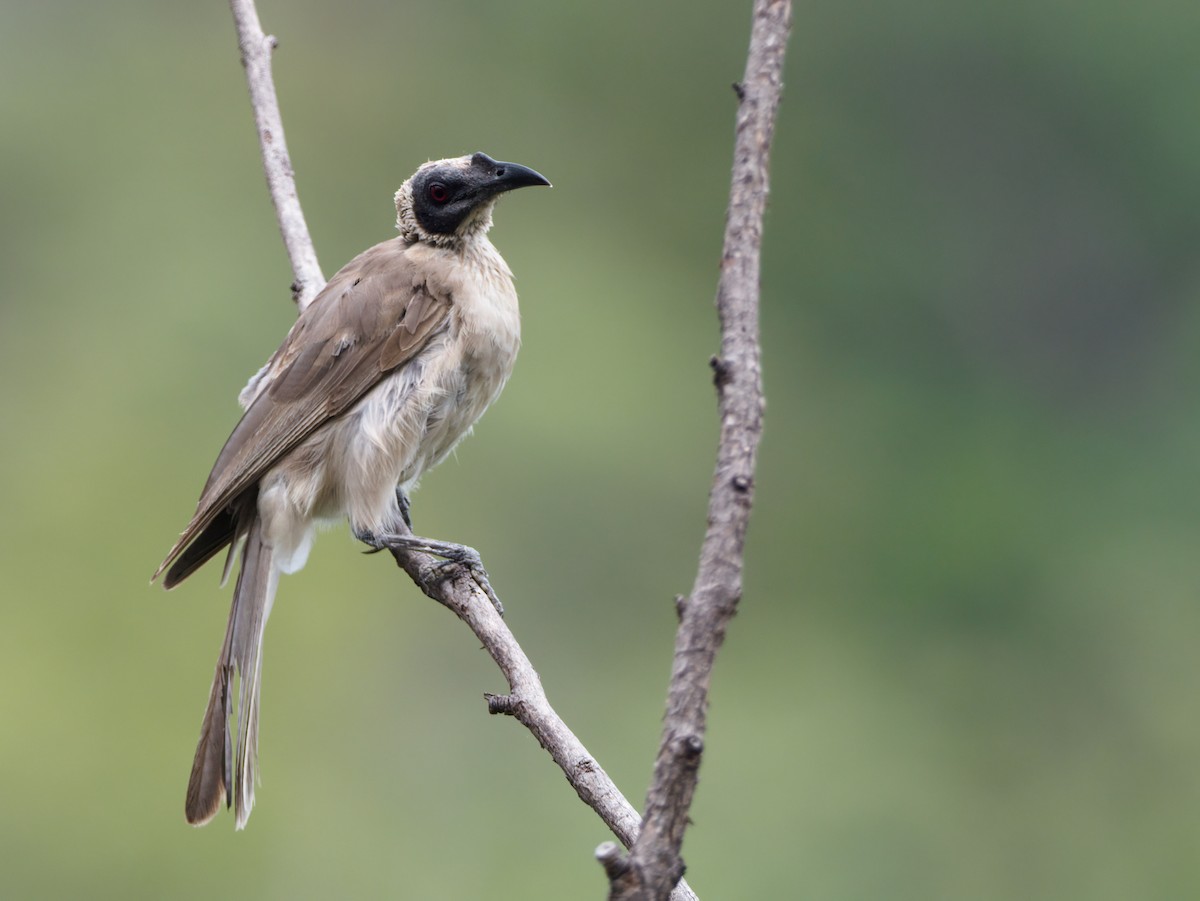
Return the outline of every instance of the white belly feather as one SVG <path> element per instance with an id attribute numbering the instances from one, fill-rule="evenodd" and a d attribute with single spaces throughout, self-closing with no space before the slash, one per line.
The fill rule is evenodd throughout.
<path id="1" fill-rule="evenodd" d="M 355 531 L 385 532 L 396 519 L 395 488 L 412 489 L 423 474 L 445 458 L 496 398 L 512 371 L 520 341 L 519 310 L 510 270 L 487 240 L 476 245 L 475 258 L 458 270 L 470 274 L 456 285 L 448 325 L 414 358 L 379 383 L 347 413 L 315 432 L 266 475 L 260 487 L 259 509 L 264 518 L 266 541 L 273 547 L 280 570 L 291 573 L 303 565 L 313 538 L 313 520 L 334 520 L 346 516 Z"/>

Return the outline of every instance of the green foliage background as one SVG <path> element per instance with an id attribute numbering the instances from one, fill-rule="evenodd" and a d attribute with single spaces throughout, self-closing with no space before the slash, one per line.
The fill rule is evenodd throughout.
<path id="1" fill-rule="evenodd" d="M 1200 896 L 1196 631 L 1200 628 L 1200 304 L 1200 75 L 1196 3 L 1059 0 L 982 4 L 816 0 L 797 5 L 767 224 L 763 309 L 768 414 L 743 606 L 718 662 L 702 781 L 685 849 L 692 882 L 704 899 L 1172 899 Z M 607 834 L 519 726 L 487 715 L 480 694 L 504 686 L 465 630 L 378 557 L 364 558 L 342 528 L 324 536 L 304 573 L 285 580 L 267 638 L 260 803 L 244 835 L 224 816 L 200 832 L 183 825 L 183 788 L 229 601 L 211 568 L 168 596 L 146 580 L 188 517 L 209 465 L 237 417 L 234 395 L 280 340 L 294 316 L 225 3 L 2 3 L 0 13 L 0 894 L 6 898 L 603 898 L 603 877 L 590 852 Z M 413 510 L 422 532 L 478 546 L 555 704 L 635 804 L 644 793 L 657 740 L 674 624 L 671 597 L 691 587 L 717 428 L 707 363 L 716 341 L 713 307 L 735 102 L 749 28 L 748 3 L 262 2 L 265 25 L 282 39 L 275 71 L 301 194 L 326 272 L 393 231 L 392 190 L 424 159 L 481 150 L 540 168 L 557 186 L 502 203 L 493 235 L 519 277 L 526 343 L 513 383 L 457 457 L 427 479 Z"/>

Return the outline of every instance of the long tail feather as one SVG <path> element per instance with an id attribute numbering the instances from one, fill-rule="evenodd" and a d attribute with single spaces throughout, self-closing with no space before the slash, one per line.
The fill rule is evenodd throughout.
<path id="1" fill-rule="evenodd" d="M 263 545 L 261 523 L 257 515 L 252 513 L 242 554 L 242 566 L 235 589 L 226 635 L 218 662 L 187 791 L 186 811 L 188 822 L 200 826 L 215 816 L 223 802 L 235 806 L 236 829 L 244 828 L 254 803 L 254 790 L 257 777 L 257 745 L 262 643 L 265 626 L 273 601 L 278 577 L 270 549 Z M 232 682 L 235 671 L 238 678 L 237 739 L 234 747 L 231 734 L 230 709 Z"/>

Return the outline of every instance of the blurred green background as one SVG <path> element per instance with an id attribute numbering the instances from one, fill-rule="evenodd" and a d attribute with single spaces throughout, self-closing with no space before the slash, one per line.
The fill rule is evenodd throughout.
<path id="1" fill-rule="evenodd" d="M 1200 897 L 1200 728 L 1197 717 L 1200 566 L 1200 121 L 1199 6 L 1183 2 L 887 3 L 816 0 L 796 6 L 766 232 L 763 309 L 768 414 L 743 604 L 717 665 L 709 742 L 685 850 L 691 882 L 705 899 L 1175 899 Z M 504 684 L 466 630 L 379 557 L 363 557 L 343 528 L 323 536 L 303 574 L 285 579 L 266 640 L 260 802 L 243 835 L 226 815 L 199 832 L 183 824 L 184 785 L 229 602 L 213 566 L 168 596 L 147 579 L 188 518 L 209 467 L 239 413 L 233 398 L 291 325 L 290 276 L 266 194 L 229 12 L 223 2 L 5 3 L 0 6 L 0 825 L 0 895 L 6 898 L 603 898 L 605 881 L 590 853 L 607 833 L 520 726 L 486 714 L 481 695 Z M 714 297 L 735 107 L 750 22 L 749 3 L 262 2 L 264 26 L 282 40 L 274 68 L 302 199 L 326 273 L 393 231 L 392 191 L 422 160 L 480 150 L 539 168 L 556 186 L 502 203 L 493 236 L 517 274 L 526 327 L 522 359 L 502 401 L 414 499 L 421 532 L 478 546 L 558 710 L 634 802 L 641 805 L 657 741 L 674 625 L 671 596 L 691 588 L 717 432 L 707 359 L 716 347 Z"/>

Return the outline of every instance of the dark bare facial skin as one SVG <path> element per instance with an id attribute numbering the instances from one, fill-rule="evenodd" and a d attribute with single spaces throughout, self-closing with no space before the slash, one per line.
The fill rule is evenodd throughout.
<path id="1" fill-rule="evenodd" d="M 421 227 L 432 234 L 453 235 L 475 209 L 504 192 L 533 185 L 550 185 L 549 181 L 535 171 L 519 164 L 499 162 L 479 151 L 467 160 L 445 163 L 417 172 L 412 181 L 413 211 Z"/>

